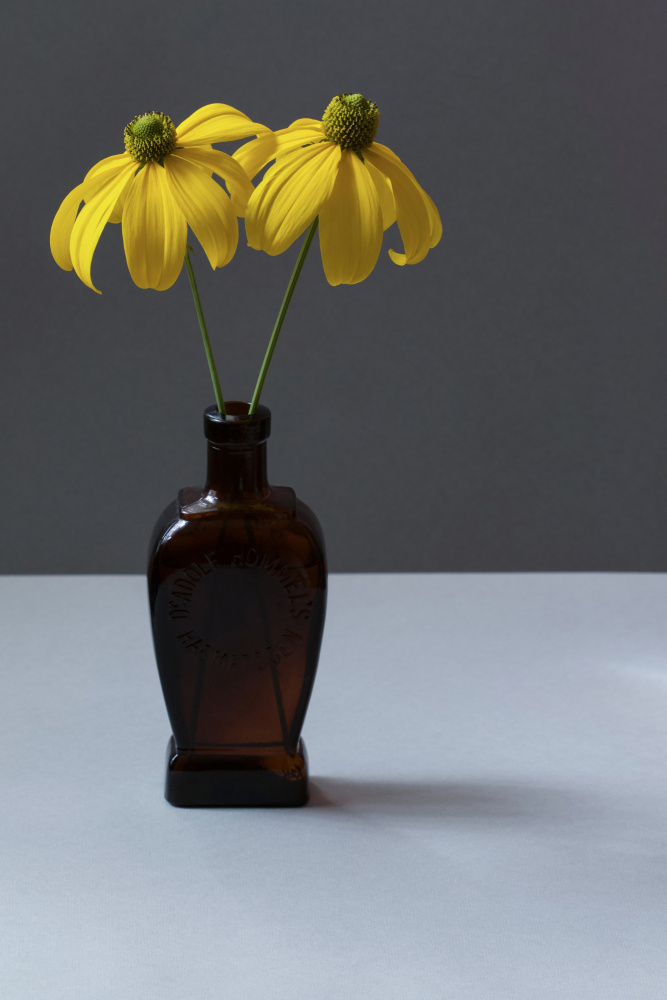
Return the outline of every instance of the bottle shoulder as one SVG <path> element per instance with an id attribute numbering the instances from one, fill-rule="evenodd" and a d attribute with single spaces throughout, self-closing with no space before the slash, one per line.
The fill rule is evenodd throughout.
<path id="1" fill-rule="evenodd" d="M 269 486 L 260 497 L 241 498 L 230 500 L 221 498 L 212 491 L 207 491 L 201 487 L 188 487 L 180 491 L 177 502 L 180 519 L 187 521 L 214 518 L 226 519 L 230 517 L 245 517 L 250 516 L 258 519 L 264 516 L 292 518 L 296 515 L 297 499 L 293 490 L 287 487 L 279 487 Z"/>
<path id="2" fill-rule="evenodd" d="M 218 561 L 242 558 L 253 560 L 256 552 L 302 564 L 319 563 L 325 569 L 324 540 L 319 522 L 308 506 L 298 499 L 291 488 L 271 486 L 261 501 L 225 503 L 208 498 L 202 488 L 187 488 L 180 491 L 178 499 L 166 507 L 155 525 L 149 551 L 149 569 L 156 563 L 182 565 L 217 551 Z"/>

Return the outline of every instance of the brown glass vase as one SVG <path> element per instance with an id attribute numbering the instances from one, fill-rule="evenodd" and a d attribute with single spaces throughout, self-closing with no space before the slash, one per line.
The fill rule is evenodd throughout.
<path id="1" fill-rule="evenodd" d="M 204 488 L 185 488 L 159 518 L 150 545 L 148 575 L 151 620 L 158 669 L 173 735 L 168 744 L 165 797 L 176 806 L 294 806 L 306 803 L 308 795 L 307 756 L 300 735 L 315 676 L 325 617 L 327 571 L 322 531 L 314 514 L 287 488 L 269 486 L 266 471 L 266 442 L 270 432 L 271 413 L 265 406 L 249 417 L 247 403 L 231 402 L 224 418 L 214 406 L 204 412 L 204 429 L 208 444 L 208 473 Z"/>

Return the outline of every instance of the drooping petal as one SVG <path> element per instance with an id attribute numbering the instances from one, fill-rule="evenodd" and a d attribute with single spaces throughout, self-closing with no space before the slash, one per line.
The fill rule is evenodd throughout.
<path id="1" fill-rule="evenodd" d="M 143 169 L 137 174 L 126 196 L 122 221 L 123 242 L 128 268 L 133 281 L 140 288 L 152 287 L 161 278 L 164 237 L 162 226 L 162 214 L 157 204 L 157 179 L 155 172 L 159 167 L 154 163 L 147 163 Z"/>
<path id="2" fill-rule="evenodd" d="M 319 131 L 324 136 L 321 119 L 316 119 L 308 117 L 304 117 L 294 121 L 288 126 L 281 130 L 277 130 L 275 134 L 279 136 L 285 136 L 293 131 L 303 129 L 308 130 Z"/>
<path id="3" fill-rule="evenodd" d="M 314 143 L 327 141 L 322 128 L 322 123 L 311 119 L 300 119 L 288 127 L 275 133 L 277 150 L 277 156 L 281 156 L 294 149 Z"/>
<path id="4" fill-rule="evenodd" d="M 423 188 L 419 187 L 429 215 L 430 231 L 430 248 L 435 247 L 442 237 L 442 225 L 439 213 L 433 201 Z"/>
<path id="5" fill-rule="evenodd" d="M 190 147 L 172 154 L 181 159 L 186 160 L 205 168 L 209 173 L 215 173 L 224 180 L 228 188 L 236 214 L 240 217 L 244 216 L 247 203 L 254 189 L 252 184 L 246 172 L 235 159 L 224 152 L 207 147 Z"/>
<path id="6" fill-rule="evenodd" d="M 109 222 L 115 224 L 121 222 L 123 209 L 130 186 L 129 185 L 124 188 L 115 205 L 109 218 Z"/>
<path id="7" fill-rule="evenodd" d="M 305 118 L 296 121 L 286 128 L 277 131 L 269 135 L 261 135 L 238 149 L 232 156 L 240 163 L 250 178 L 254 177 L 269 161 L 293 149 L 325 139 L 321 121 Z"/>
<path id="8" fill-rule="evenodd" d="M 246 231 L 249 245 L 273 255 L 281 253 L 291 245 L 319 213 L 322 206 L 331 195 L 341 158 L 341 148 L 335 143 L 320 143 L 291 151 L 283 156 L 269 169 L 249 200 L 246 212 Z"/>
<path id="9" fill-rule="evenodd" d="M 410 171 L 394 153 L 386 147 L 378 143 L 374 143 L 363 151 L 365 159 L 387 176 L 391 182 L 396 210 L 397 220 L 404 246 L 404 254 L 390 250 L 389 255 L 394 262 L 401 265 L 417 263 L 424 259 L 430 247 L 437 243 L 439 236 L 435 220 L 431 218 L 431 211 L 438 213 L 432 202 L 428 206 L 422 189 Z M 437 237 L 432 244 L 432 236 Z"/>
<path id="10" fill-rule="evenodd" d="M 126 185 L 131 184 L 137 165 L 133 160 L 117 172 L 106 178 L 88 200 L 78 215 L 73 225 L 70 243 L 71 262 L 78 276 L 88 287 L 99 293 L 98 289 L 92 284 L 91 275 L 92 258 L 103 229 Z"/>
<path id="11" fill-rule="evenodd" d="M 352 150 L 343 150 L 335 183 L 330 197 L 320 210 L 319 230 L 322 259 L 327 281 L 332 285 L 357 283 L 365 279 L 372 271 L 377 261 L 382 243 L 382 216 L 378 191 L 369 171 L 366 166 Z"/>
<path id="12" fill-rule="evenodd" d="M 83 200 L 83 184 L 79 184 L 65 197 L 58 210 L 52 224 L 50 235 L 50 246 L 52 254 L 57 264 L 63 269 L 68 271 L 73 269 L 70 251 L 70 239 L 79 208 Z"/>
<path id="13" fill-rule="evenodd" d="M 375 168 L 370 162 L 366 160 L 366 166 L 378 192 L 382 214 L 383 231 L 387 229 L 396 221 L 396 212 L 391 184 L 387 176 Z"/>
<path id="14" fill-rule="evenodd" d="M 174 199 L 204 250 L 213 268 L 225 266 L 233 256 L 238 242 L 238 224 L 229 196 L 208 174 L 207 169 L 177 155 L 172 155 L 165 160 L 166 176 Z"/>
<path id="15" fill-rule="evenodd" d="M 215 102 L 203 106 L 195 111 L 178 125 L 176 129 L 176 134 L 184 136 L 187 132 L 220 115 L 232 116 L 240 118 L 245 120 L 249 120 L 248 116 L 238 109 L 226 104 Z"/>
<path id="16" fill-rule="evenodd" d="M 261 135 L 242 146 L 234 152 L 233 157 L 243 168 L 249 178 L 254 178 L 259 171 L 271 160 L 275 158 L 277 149 L 276 133 Z"/>
<path id="17" fill-rule="evenodd" d="M 172 196 L 165 169 L 155 162 L 149 162 L 137 176 L 128 193 L 122 216 L 123 239 L 126 257 L 132 280 L 141 288 L 164 290 L 173 284 L 181 270 L 187 242 L 187 225 L 183 214 Z"/>
<path id="18" fill-rule="evenodd" d="M 163 268 L 160 283 L 156 286 L 156 290 L 166 290 L 174 284 L 180 273 L 183 265 L 187 243 L 187 221 L 173 196 L 168 180 L 166 169 L 159 168 L 156 172 L 158 180 L 158 185 L 161 191 L 164 211 L 164 227 Z"/>
<path id="19" fill-rule="evenodd" d="M 140 165 L 128 153 L 124 152 L 107 157 L 95 164 L 86 174 L 83 182 L 84 200 L 88 200 L 102 184 L 116 174 L 120 173 L 122 169 L 133 163 L 136 170 Z"/>
<path id="20" fill-rule="evenodd" d="M 203 145 L 245 138 L 249 136 L 269 132 L 266 126 L 254 122 L 241 112 L 229 105 L 216 103 L 207 105 L 195 112 L 179 125 L 176 131 L 177 146 Z"/>

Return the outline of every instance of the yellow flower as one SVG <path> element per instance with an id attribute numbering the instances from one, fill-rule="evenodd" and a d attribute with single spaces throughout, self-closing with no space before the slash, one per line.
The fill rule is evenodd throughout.
<path id="1" fill-rule="evenodd" d="M 51 251 L 60 268 L 74 270 L 82 281 L 96 292 L 91 279 L 92 257 L 106 222 L 121 222 L 127 265 L 133 280 L 139 287 L 166 290 L 176 281 L 186 253 L 188 224 L 201 244 L 213 268 L 225 266 L 232 258 L 238 242 L 237 215 L 242 216 L 253 187 L 243 168 L 230 156 L 213 148 L 210 144 L 261 135 L 270 140 L 272 132 L 227 104 L 210 104 L 196 111 L 176 128 L 168 116 L 153 111 L 137 117 L 125 127 L 125 152 L 105 158 L 90 169 L 83 182 L 67 195 L 57 212 L 51 230 Z M 213 172 L 224 180 L 232 198 L 212 177 Z"/>
<path id="2" fill-rule="evenodd" d="M 414 264 L 422 260 L 441 238 L 442 228 L 437 208 L 406 166 L 390 149 L 374 141 L 379 115 L 378 107 L 358 94 L 340 94 L 330 102 L 321 121 L 304 117 L 269 137 L 261 136 L 238 149 L 234 156 L 252 178 L 269 160 L 276 159 L 253 193 L 247 205 L 245 223 L 249 246 L 272 255 L 282 254 L 319 215 L 320 246 L 325 273 L 329 284 L 353 284 L 364 280 L 374 268 L 380 252 L 383 231 L 397 220 L 405 252 L 388 251 L 392 260 L 399 265 Z"/>

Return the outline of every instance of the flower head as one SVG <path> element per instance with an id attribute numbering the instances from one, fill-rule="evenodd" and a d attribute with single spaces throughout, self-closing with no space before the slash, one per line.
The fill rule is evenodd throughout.
<path id="1" fill-rule="evenodd" d="M 361 94 L 342 94 L 332 99 L 325 111 L 322 120 L 322 127 L 326 139 L 337 143 L 344 149 L 358 150 L 371 144 L 376 136 L 379 119 L 379 111 L 376 103 L 367 101 Z"/>
<path id="2" fill-rule="evenodd" d="M 124 128 L 124 142 L 126 151 L 136 160 L 140 163 L 156 161 L 162 164 L 165 156 L 171 154 L 177 146 L 177 133 L 171 118 L 159 112 L 149 112 L 141 116 L 137 116 Z"/>
<path id="3" fill-rule="evenodd" d="M 379 108 L 360 94 L 340 94 L 330 102 L 321 121 L 304 118 L 268 137 L 262 135 L 243 146 L 233 155 L 252 178 L 271 160 L 276 159 L 256 188 L 247 205 L 245 221 L 248 245 L 274 255 L 284 252 L 319 215 L 320 246 L 325 274 L 330 284 L 353 284 L 364 280 L 374 268 L 380 252 L 383 231 L 397 221 L 404 248 L 402 253 L 389 250 L 390 257 L 398 265 L 419 263 L 441 238 L 442 227 L 436 206 L 401 160 L 388 148 L 374 141 L 379 119 Z"/>
<path id="4" fill-rule="evenodd" d="M 106 222 L 121 222 L 126 259 L 132 279 L 140 288 L 167 289 L 175 282 L 181 270 L 186 249 L 188 224 L 201 244 L 213 268 L 225 266 L 232 258 L 238 242 L 237 216 L 242 216 L 253 187 L 244 169 L 230 156 L 213 148 L 210 144 L 261 135 L 270 140 L 272 132 L 229 105 L 211 104 L 200 109 L 176 127 L 168 116 L 154 110 L 134 118 L 124 129 L 125 152 L 106 157 L 90 169 L 82 182 L 67 195 L 56 214 L 51 231 L 51 250 L 56 261 L 65 271 L 74 269 L 81 280 L 96 292 L 90 275 L 93 255 Z M 214 173 L 223 179 L 230 194 L 212 178 Z"/>

